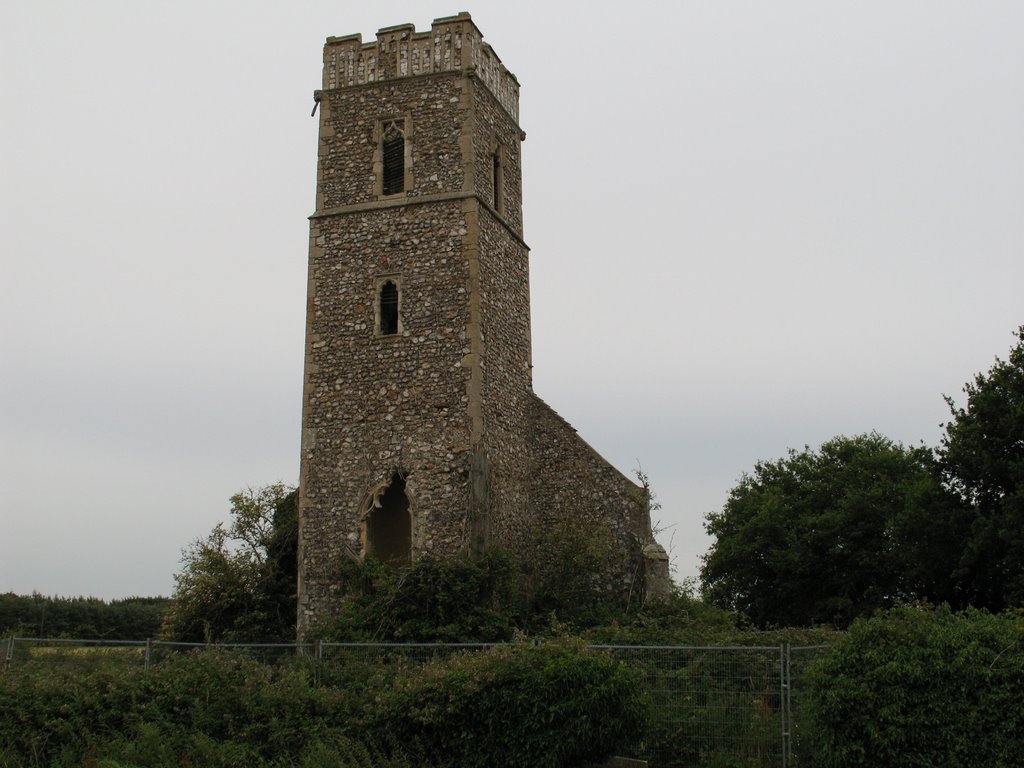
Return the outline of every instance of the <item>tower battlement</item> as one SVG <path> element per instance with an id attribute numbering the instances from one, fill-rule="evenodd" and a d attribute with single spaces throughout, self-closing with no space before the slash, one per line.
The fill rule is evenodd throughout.
<path id="1" fill-rule="evenodd" d="M 381 28 L 377 33 L 375 42 L 363 43 L 361 33 L 339 37 L 328 37 L 324 48 L 323 89 L 328 90 L 356 86 L 397 78 L 443 72 L 474 72 L 511 116 L 518 122 L 519 108 L 519 83 L 513 74 L 509 72 L 473 22 L 469 13 L 461 11 L 458 15 L 434 19 L 430 31 L 417 32 L 413 24 L 403 24 Z"/>

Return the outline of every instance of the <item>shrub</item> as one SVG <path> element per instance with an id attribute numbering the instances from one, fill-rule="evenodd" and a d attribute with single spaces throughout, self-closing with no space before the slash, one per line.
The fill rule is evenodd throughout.
<path id="1" fill-rule="evenodd" d="M 392 745 L 390 749 L 391 754 L 386 754 L 377 746 L 344 735 L 335 735 L 316 742 L 305 750 L 299 763 L 299 768 L 411 768 L 412 764 L 404 757 L 400 749 Z"/>
<path id="2" fill-rule="evenodd" d="M 607 755 L 628 736 L 640 733 L 645 709 L 636 675 L 605 655 L 585 651 L 581 645 L 501 646 L 484 653 L 462 655 L 422 665 L 395 665 L 386 673 L 321 668 L 319 682 L 313 679 L 314 669 L 299 661 L 271 667 L 241 656 L 206 651 L 169 658 L 147 672 L 141 669 L 21 666 L 0 677 L 0 765 L 33 768 L 93 765 L 114 768 L 176 768 L 183 765 L 231 768 L 240 765 L 269 768 L 406 768 L 417 765 L 499 768 L 503 766 L 575 766 Z"/>
<path id="3" fill-rule="evenodd" d="M 58 664 L 34 666 L 0 675 L 0 755 L 12 755 L 10 765 L 43 766 L 76 764 L 70 757 L 86 753 L 94 743 L 96 733 L 117 732 L 126 727 L 128 714 L 133 709 L 132 682 L 138 680 L 138 672 L 105 666 L 90 669 L 77 666 L 65 668 Z"/>
<path id="4" fill-rule="evenodd" d="M 533 530 L 527 541 L 525 551 L 530 555 L 518 559 L 521 572 L 518 586 L 523 602 L 524 622 L 522 628 L 533 634 L 552 629 L 549 624 L 572 631 L 607 623 L 624 616 L 640 602 L 641 591 L 636 584 L 633 590 L 616 575 L 623 553 L 623 542 L 617 540 L 609 525 L 588 521 L 584 524 L 573 516 L 555 516 Z M 639 558 L 639 544 L 630 555 Z M 630 606 L 630 594 L 636 598 Z"/>
<path id="5" fill-rule="evenodd" d="M 348 557 L 338 564 L 336 578 L 342 592 L 339 608 L 314 631 L 320 639 L 339 642 L 370 641 L 387 642 L 498 642 L 511 640 L 516 634 L 556 635 L 626 619 L 637 611 L 637 606 L 628 607 L 626 597 L 607 587 L 602 579 L 611 550 L 610 532 L 600 529 L 587 532 L 586 536 L 570 536 L 567 525 L 537 541 L 530 561 L 493 547 L 479 558 L 459 557 L 448 559 L 421 557 L 406 565 L 385 564 L 370 557 L 363 560 Z"/>
<path id="6" fill-rule="evenodd" d="M 313 686 L 310 670 L 299 662 L 269 667 L 242 656 L 203 652 L 170 658 L 146 673 L 143 669 L 24 666 L 0 676 L 0 751 L 1 765 L 36 766 L 77 766 L 105 759 L 136 766 L 176 766 L 192 764 L 208 766 L 269 765 L 293 759 L 318 741 L 336 734 L 362 705 L 360 694 L 340 688 Z"/>
<path id="7" fill-rule="evenodd" d="M 323 639 L 334 641 L 455 642 L 491 642 L 512 639 L 516 613 L 512 607 L 513 566 L 511 558 L 496 549 L 476 560 L 468 558 L 440 559 L 424 557 L 405 567 L 397 568 L 369 558 L 362 562 L 347 560 L 341 565 L 340 580 L 345 589 L 345 599 L 336 615 L 322 626 L 319 633 Z"/>
<path id="8" fill-rule="evenodd" d="M 822 767 L 898 765 L 904 768 L 943 766 L 962 768 L 1008 768 L 1024 764 L 1024 613 L 993 615 L 979 610 L 956 615 L 947 608 L 928 610 L 904 608 L 855 622 L 827 656 L 812 668 L 810 675 L 812 728 Z"/>
<path id="9" fill-rule="evenodd" d="M 605 655 L 587 651 L 581 644 L 499 645 L 482 653 L 464 654 L 430 663 L 397 682 L 391 690 L 383 693 L 368 725 L 372 732 L 389 734 L 422 764 L 444 768 L 494 768 L 524 766 L 555 768 L 599 761 L 642 731 L 646 708 L 640 693 L 640 680 L 634 672 Z"/>

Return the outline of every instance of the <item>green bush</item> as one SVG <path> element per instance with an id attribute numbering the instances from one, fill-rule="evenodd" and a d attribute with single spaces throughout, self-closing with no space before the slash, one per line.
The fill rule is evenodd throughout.
<path id="1" fill-rule="evenodd" d="M 643 601 L 640 586 L 623 583 L 617 571 L 624 553 L 623 546 L 608 525 L 590 521 L 585 525 L 572 516 L 555 516 L 533 530 L 526 543 L 525 554 L 517 558 L 520 571 L 517 587 L 523 602 L 523 629 L 533 635 L 563 628 L 575 631 L 611 622 L 630 613 Z M 629 555 L 639 558 L 639 544 L 637 550 Z"/>
<path id="2" fill-rule="evenodd" d="M 735 613 L 711 605 L 684 588 L 677 588 L 664 603 L 644 606 L 633 613 L 622 615 L 610 623 L 588 628 L 580 633 L 587 642 L 596 644 L 633 645 L 713 646 L 757 646 L 789 644 L 793 646 L 807 646 L 830 645 L 840 633 L 831 626 L 803 627 L 790 627 L 767 630 L 756 629 L 742 621 Z"/>
<path id="3" fill-rule="evenodd" d="M 298 764 L 299 768 L 412 768 L 412 763 L 406 759 L 400 749 L 391 744 L 387 753 L 374 744 L 341 735 L 334 735 L 315 742 L 303 752 L 302 757 Z"/>
<path id="4" fill-rule="evenodd" d="M 625 596 L 608 590 L 594 574 L 604 572 L 600 553 L 608 551 L 604 532 L 591 532 L 581 540 L 557 531 L 536 546 L 537 556 L 528 562 L 500 549 L 489 549 L 481 558 L 461 557 L 448 559 L 422 557 L 407 565 L 384 564 L 371 557 L 364 560 L 346 558 L 337 565 L 336 581 L 341 588 L 342 598 L 336 612 L 314 631 L 317 637 L 334 642 L 376 641 L 381 642 L 503 642 L 522 632 L 531 636 L 556 636 L 618 621 L 626 622 L 637 612 L 639 600 L 629 607 Z"/>
<path id="5" fill-rule="evenodd" d="M 294 758 L 319 740 L 337 735 L 362 705 L 360 692 L 313 684 L 311 669 L 299 661 L 270 668 L 243 656 L 204 652 L 170 658 L 149 671 L 104 666 L 92 668 L 34 665 L 14 668 L 0 677 L 0 765 L 37 766 L 76 766 L 104 759 L 142 766 L 197 764 L 206 766 L 271 765 Z"/>
<path id="6" fill-rule="evenodd" d="M 206 651 L 166 658 L 149 671 L 104 665 L 94 667 L 24 664 L 0 675 L 0 767 L 36 768 L 92 765 L 110 768 L 168 768 L 186 765 L 231 768 L 240 765 L 270 768 L 406 768 L 410 765 L 457 766 L 577 766 L 586 759 L 603 757 L 628 736 L 640 733 L 645 709 L 636 675 L 604 655 L 585 651 L 581 645 L 512 645 L 423 664 L 376 665 L 365 663 L 315 666 L 300 659 L 268 666 L 241 655 Z M 407 760 L 406 750 L 414 750 L 415 761 Z"/>
<path id="7" fill-rule="evenodd" d="M 369 717 L 370 732 L 387 733 L 404 746 L 419 764 L 442 768 L 563 767 L 599 761 L 642 732 L 646 710 L 638 675 L 604 654 L 587 651 L 581 644 L 498 645 L 485 652 L 460 655 L 425 665 L 380 696 L 378 707 Z"/>
<path id="8" fill-rule="evenodd" d="M 478 559 L 462 558 L 448 559 L 420 558 L 410 565 L 399 568 L 369 558 L 362 562 L 347 560 L 341 565 L 340 581 L 345 590 L 345 599 L 337 613 L 319 629 L 319 636 L 326 640 L 340 642 L 366 641 L 393 642 L 493 642 L 511 639 L 516 621 L 513 584 L 514 567 L 510 557 L 494 549 Z"/>
<path id="9" fill-rule="evenodd" d="M 904 768 L 1009 768 L 1024 764 L 1024 613 L 993 615 L 979 610 L 957 615 L 947 609 L 929 610 L 904 608 L 855 622 L 832 650 L 810 673 L 812 732 L 822 767 L 898 765 Z"/>

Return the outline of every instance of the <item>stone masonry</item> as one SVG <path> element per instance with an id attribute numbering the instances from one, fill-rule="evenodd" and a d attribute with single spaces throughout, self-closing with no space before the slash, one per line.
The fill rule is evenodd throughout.
<path id="1" fill-rule="evenodd" d="M 614 538 L 618 556 L 604 577 L 612 590 L 662 595 L 668 584 L 666 557 L 653 538 L 644 491 L 608 464 L 532 392 L 528 252 L 522 236 L 521 145 L 526 136 L 518 126 L 518 85 L 466 13 L 435 20 L 427 33 L 405 24 L 379 30 L 376 41 L 364 44 L 359 35 L 328 39 L 324 49 L 323 88 L 315 93 L 320 119 L 316 212 L 311 216 L 299 509 L 299 634 L 333 609 L 340 591 L 335 571 L 340 558 L 374 553 L 387 560 L 478 553 L 496 544 L 524 556 L 554 520 L 603 528 Z"/>

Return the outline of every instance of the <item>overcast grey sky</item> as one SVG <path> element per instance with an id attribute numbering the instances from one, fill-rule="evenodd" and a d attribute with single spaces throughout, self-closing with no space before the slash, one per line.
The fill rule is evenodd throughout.
<path id="1" fill-rule="evenodd" d="M 1024 318 L 1024 2 L 827 2 L 481 2 L 448 7 L 408 2 L 0 2 L 0 591 L 115 597 L 170 593 L 182 548 L 226 517 L 229 496 L 244 486 L 297 481 L 308 222 L 314 203 L 317 120 L 310 118 L 324 38 L 408 22 L 426 30 L 433 18 L 467 10 L 522 86 L 525 237 L 531 246 L 535 390 L 626 473 L 642 463 L 658 495 L 680 576 L 694 575 L 708 543 L 700 523 L 753 463 L 839 435 L 877 430 L 901 442 L 937 444 L 947 412 L 942 399 L 1008 351 Z"/>

